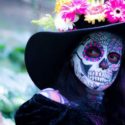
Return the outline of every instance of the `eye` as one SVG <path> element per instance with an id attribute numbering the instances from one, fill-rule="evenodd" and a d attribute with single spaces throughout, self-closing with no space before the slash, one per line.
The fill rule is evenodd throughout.
<path id="1" fill-rule="evenodd" d="M 87 47 L 86 54 L 87 56 L 93 58 L 97 58 L 101 56 L 101 50 L 100 52 L 99 48 L 93 46 L 88 48 Z"/>
<path id="2" fill-rule="evenodd" d="M 109 52 L 108 58 L 111 63 L 118 63 L 118 62 L 120 59 L 120 55 L 114 52 L 110 53 Z"/>

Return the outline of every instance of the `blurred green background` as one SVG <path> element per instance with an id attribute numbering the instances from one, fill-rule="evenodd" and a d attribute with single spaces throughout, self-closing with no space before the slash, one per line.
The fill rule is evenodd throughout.
<path id="1" fill-rule="evenodd" d="M 26 44 L 28 40 L 32 34 L 38 31 L 43 31 L 42 27 L 35 26 L 31 24 L 31 20 L 40 18 L 41 17 L 48 13 L 53 14 L 55 0 L 0 0 L 0 125 L 15 125 L 14 120 L 14 115 L 16 111 L 22 103 L 23 103 L 29 99 L 36 93 L 39 91 L 37 87 L 33 84 L 26 70 L 24 60 L 24 53 Z"/>

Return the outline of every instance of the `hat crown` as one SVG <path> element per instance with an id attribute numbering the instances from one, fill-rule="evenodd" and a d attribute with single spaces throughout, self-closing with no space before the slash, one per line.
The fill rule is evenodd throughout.
<path id="1" fill-rule="evenodd" d="M 76 24 L 78 23 L 76 22 L 83 21 L 80 23 L 87 24 L 87 23 L 91 26 L 92 26 L 96 24 L 112 23 L 125 22 L 125 1 L 123 0 L 110 0 L 104 1 L 106 0 L 56 0 L 55 13 L 56 11 L 55 25 L 57 30 L 62 31 L 73 30 L 78 28 Z M 61 22 L 61 26 L 60 24 Z"/>

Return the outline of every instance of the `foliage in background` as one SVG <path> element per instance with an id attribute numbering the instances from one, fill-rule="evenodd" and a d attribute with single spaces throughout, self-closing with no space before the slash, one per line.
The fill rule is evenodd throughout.
<path id="1" fill-rule="evenodd" d="M 0 12 L 0 33 L 1 31 L 0 38 L 0 90 L 0 125 L 15 125 L 14 118 L 15 111 L 19 108 L 20 105 L 32 97 L 33 94 L 38 92 L 39 91 L 32 82 L 27 73 L 26 70 L 24 62 L 24 52 L 26 43 L 31 35 L 32 34 L 37 31 L 36 27 L 32 25 L 31 26 L 30 20 L 38 17 L 47 10 L 47 13 L 51 12 L 50 11 L 51 5 L 56 1 L 54 0 L 20 0 L 18 1 L 14 0 L 10 1 L 8 0 L 4 0 L 6 1 L 1 1 L 0 7 L 3 7 L 1 11 Z M 47 15 L 42 24 L 42 25 L 47 27 L 44 29 L 50 29 L 54 30 L 53 17 L 49 15 Z"/>
<path id="2" fill-rule="evenodd" d="M 8 57 L 14 66 L 13 68 L 19 71 L 26 71 L 24 60 L 24 53 L 25 49 L 24 48 L 26 47 L 22 46 L 18 46 L 14 48 L 13 49 L 9 54 Z"/>
<path id="3" fill-rule="evenodd" d="M 0 94 L 0 125 L 15 125 L 14 120 L 14 116 L 15 112 L 19 107 L 19 106 L 25 102 L 30 98 L 31 98 L 34 93 L 38 92 L 38 90 L 32 82 L 27 73 L 25 65 L 24 60 L 25 43 L 20 42 L 19 39 L 17 40 L 18 44 L 17 43 L 13 44 L 7 44 L 13 42 L 14 43 L 15 38 L 8 37 L 9 35 L 8 33 L 8 36 L 4 35 L 0 36 L 0 66 L 1 64 L 0 71 Z M 17 37 L 19 35 L 16 35 L 16 39 Z M 20 34 L 19 38 L 21 36 Z M 23 38 L 25 39 L 24 36 Z M 29 38 L 29 35 L 28 36 Z"/>

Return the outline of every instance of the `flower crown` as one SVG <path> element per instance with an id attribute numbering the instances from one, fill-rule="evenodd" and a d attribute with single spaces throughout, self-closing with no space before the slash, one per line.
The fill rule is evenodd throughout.
<path id="1" fill-rule="evenodd" d="M 105 3 L 105 0 L 56 0 L 56 4 L 55 8 L 56 16 L 54 20 L 54 24 L 57 30 L 62 31 L 73 30 L 75 26 L 75 23 L 79 20 L 82 15 L 83 18 L 84 16 L 83 21 L 93 24 L 92 25 L 96 23 L 97 22 L 103 22 L 108 21 L 109 23 L 124 22 L 125 22 L 125 0 L 107 0 Z"/>

